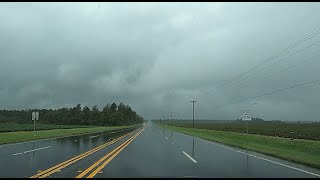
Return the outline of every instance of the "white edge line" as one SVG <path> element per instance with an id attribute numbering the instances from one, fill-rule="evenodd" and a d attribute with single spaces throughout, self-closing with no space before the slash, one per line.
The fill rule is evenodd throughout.
<path id="1" fill-rule="evenodd" d="M 309 174 L 319 177 L 320 177 L 320 174 L 313 173 L 305 170 L 294 167 L 284 164 L 274 161 L 264 158 L 250 154 L 237 150 L 224 146 L 220 145 L 217 143 L 202 139 L 198 138 L 194 138 L 204 142 L 216 145 L 220 147 L 234 151 L 240 153 L 248 155 L 256 158 L 259 159 L 263 160 L 276 164 L 289 168 L 303 172 Z M 192 135 L 188 135 L 178 132 L 174 132 L 185 136 L 190 136 Z"/>
<path id="2" fill-rule="evenodd" d="M 95 138 L 100 136 L 98 135 L 94 136 L 90 136 L 90 138 Z"/>
<path id="3" fill-rule="evenodd" d="M 48 147 L 44 147 L 32 150 L 27 151 L 23 152 L 25 153 L 31 152 L 43 149 L 50 148 L 52 146 L 46 146 Z"/>
<path id="4" fill-rule="evenodd" d="M 181 152 L 183 153 L 191 160 L 195 163 L 197 163 L 197 161 L 193 159 L 193 158 L 183 151 Z"/>
<path id="5" fill-rule="evenodd" d="M 50 146 L 46 146 L 48 147 L 44 147 L 40 148 L 27 151 L 13 154 L 11 155 L 17 155 L 25 153 L 24 154 L 26 153 L 35 151 L 48 148 L 52 147 Z"/>
<path id="6" fill-rule="evenodd" d="M 277 164 L 288 168 L 296 170 L 309 174 L 319 177 L 320 177 L 320 174 L 318 174 L 311 172 L 295 167 L 288 165 L 275 161 L 261 157 L 247 153 L 237 150 L 224 146 L 205 140 L 197 138 L 194 138 L 204 142 L 216 145 L 220 147 L 234 151 L 240 153 L 259 159 L 270 162 L 271 163 Z"/>

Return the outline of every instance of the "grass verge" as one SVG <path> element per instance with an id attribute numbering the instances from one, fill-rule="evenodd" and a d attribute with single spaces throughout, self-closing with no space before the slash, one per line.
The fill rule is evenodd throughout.
<path id="1" fill-rule="evenodd" d="M 298 163 L 304 164 L 315 168 L 320 169 L 320 141 L 296 139 L 292 140 L 288 138 L 272 137 L 271 136 L 255 135 L 251 134 L 247 135 L 242 133 L 228 132 L 212 130 L 200 129 L 186 128 L 164 125 L 158 125 L 164 128 L 179 132 L 186 134 L 221 143 L 240 148 L 245 149 L 269 155 L 287 160 Z"/>
<path id="2" fill-rule="evenodd" d="M 10 123 L 0 123 L 0 133 L 10 132 L 27 131 L 33 131 L 34 129 L 34 124 L 30 123 L 31 124 Z M 60 129 L 64 129 L 83 128 L 87 128 L 98 127 L 100 126 L 96 126 L 72 125 L 65 125 L 47 124 L 37 123 L 36 126 L 36 130 L 43 130 Z"/>
<path id="3" fill-rule="evenodd" d="M 133 127 L 137 127 L 140 125 L 134 125 L 130 126 L 122 126 L 102 127 L 82 128 L 66 129 L 62 129 L 44 130 L 36 131 L 36 135 L 35 137 L 33 131 L 26 131 L 12 132 L 0 133 L 0 145 L 3 144 L 15 143 L 29 141 L 44 139 L 60 137 L 75 135 L 86 134 L 91 133 L 95 133 L 114 130 L 116 129 L 120 129 Z"/>

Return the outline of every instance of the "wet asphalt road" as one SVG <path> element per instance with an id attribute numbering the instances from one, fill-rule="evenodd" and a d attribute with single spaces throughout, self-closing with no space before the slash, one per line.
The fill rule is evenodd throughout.
<path id="1" fill-rule="evenodd" d="M 133 130 L 127 129 L 129 130 L 116 130 L 108 132 L 100 133 L 88 134 L 84 135 L 53 139 L 22 143 L 13 144 L 5 145 L 0 145 L 0 178 L 8 178 L 22 178 L 29 177 L 37 173 L 38 170 L 43 170 L 53 166 L 70 158 L 94 148 L 106 142 L 111 138 L 117 137 L 123 134 Z"/>
<path id="2" fill-rule="evenodd" d="M 212 177 L 232 177 L 291 178 L 306 177 L 315 178 L 320 177 L 320 170 L 315 169 L 257 153 L 241 150 L 220 144 L 210 142 L 190 136 L 174 132 L 160 128 L 151 122 L 149 122 L 144 130 L 103 168 L 94 178 L 111 177 Z M 40 170 L 44 170 L 105 143 L 111 138 L 117 138 L 133 130 L 93 134 L 25 143 L 0 146 L 0 177 L 29 177 L 35 174 Z M 65 177 L 75 177 L 124 142 L 131 136 L 129 136 L 113 144 L 76 162 L 49 176 L 54 178 Z M 139 132 L 141 127 L 133 132 Z"/>

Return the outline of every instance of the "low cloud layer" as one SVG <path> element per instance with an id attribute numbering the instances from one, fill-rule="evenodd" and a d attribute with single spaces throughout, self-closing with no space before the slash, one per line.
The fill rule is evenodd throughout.
<path id="1" fill-rule="evenodd" d="M 192 119 L 192 105 L 190 100 L 195 99 L 196 119 L 234 119 L 241 118 L 241 110 L 252 109 L 253 116 L 268 119 L 297 120 L 319 120 L 320 83 L 310 84 L 267 96 L 224 107 L 218 109 L 213 107 L 230 103 L 306 82 L 319 79 L 320 55 L 320 43 L 308 46 L 320 40 L 320 35 L 316 35 L 300 45 L 285 52 L 260 68 L 271 67 L 244 80 L 238 80 L 229 85 L 221 86 L 237 76 L 319 29 L 320 3 L 106 3 L 57 3 L 0 3 L 0 109 L 57 108 L 68 106 L 74 106 L 79 103 L 91 107 L 96 104 L 101 108 L 108 102 L 122 102 L 129 105 L 146 119 L 169 118 L 172 111 L 175 119 Z M 283 70 L 298 63 L 298 65 L 288 70 Z M 308 58 L 313 59 L 301 63 Z M 300 50 L 297 54 L 289 56 Z M 279 63 L 272 64 L 282 59 Z"/>

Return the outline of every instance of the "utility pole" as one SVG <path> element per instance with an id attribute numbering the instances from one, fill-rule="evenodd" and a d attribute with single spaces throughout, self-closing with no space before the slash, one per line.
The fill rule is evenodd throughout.
<path id="1" fill-rule="evenodd" d="M 172 125 L 172 111 L 171 113 L 171 127 Z"/>
<path id="2" fill-rule="evenodd" d="M 191 101 L 189 101 L 193 103 L 193 129 L 194 127 L 194 103 L 197 101 L 193 100 Z"/>

